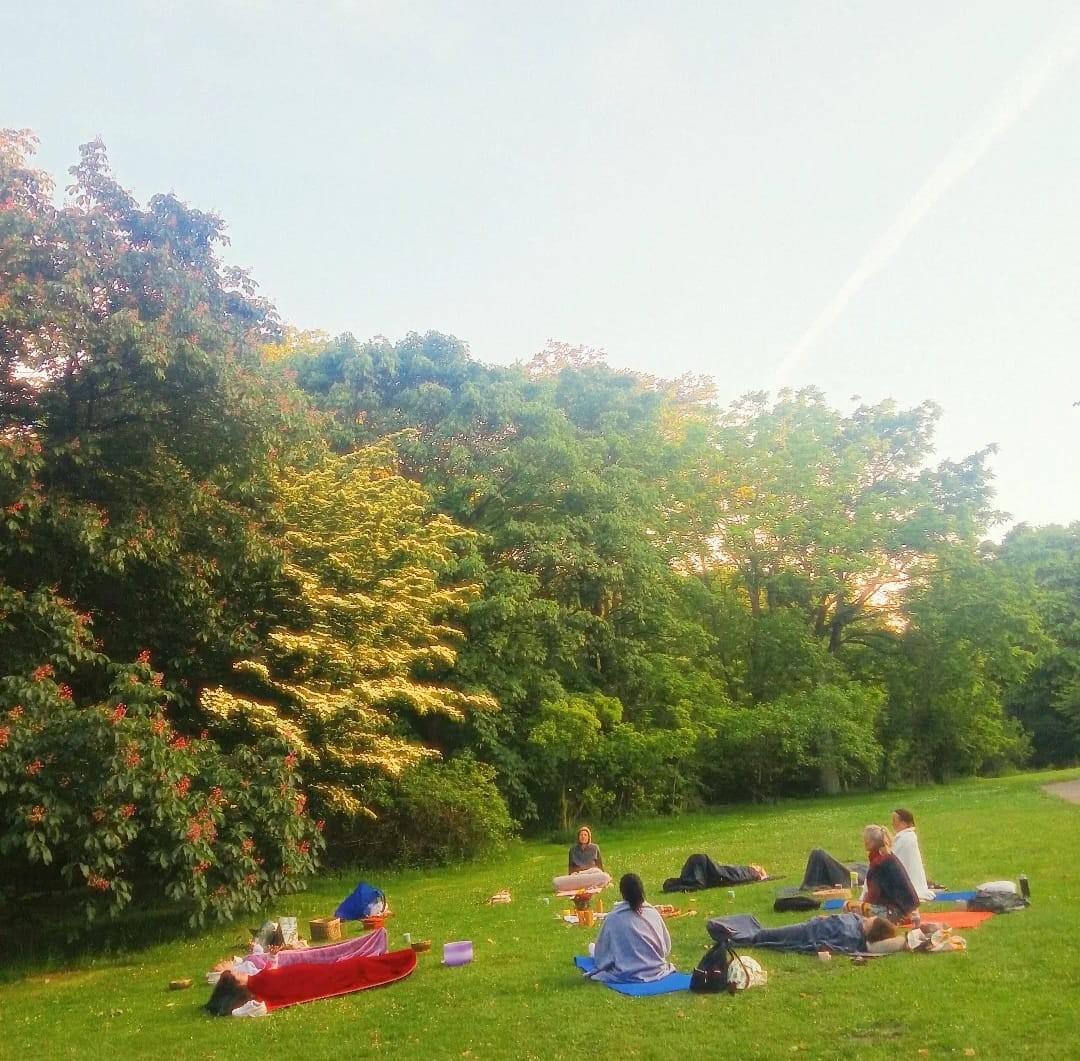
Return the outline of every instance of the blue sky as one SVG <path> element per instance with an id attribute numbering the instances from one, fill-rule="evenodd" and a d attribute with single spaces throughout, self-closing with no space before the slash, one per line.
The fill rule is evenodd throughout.
<path id="1" fill-rule="evenodd" d="M 1000 506 L 1032 524 L 1080 520 L 1080 478 L 1073 472 L 1080 432 L 1080 195 L 1080 17 L 1069 1 L 861 4 L 853 2 L 428 2 L 420 0 L 190 0 L 180 3 L 39 0 L 0 9 L 0 124 L 33 128 L 41 138 L 40 163 L 61 179 L 85 139 L 103 136 L 120 179 L 142 197 L 166 189 L 226 217 L 233 242 L 230 257 L 248 267 L 290 323 L 366 336 L 438 329 L 461 336 L 481 361 L 527 359 L 551 338 L 605 349 L 611 363 L 660 374 L 708 373 L 725 399 L 782 384 L 818 384 L 841 409 L 855 396 L 941 403 L 940 456 L 956 458 L 995 441 Z"/>

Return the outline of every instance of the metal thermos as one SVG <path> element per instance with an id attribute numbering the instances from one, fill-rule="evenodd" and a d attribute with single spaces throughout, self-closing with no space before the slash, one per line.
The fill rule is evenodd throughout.
<path id="1" fill-rule="evenodd" d="M 1030 899 L 1030 890 L 1029 881 L 1025 873 L 1019 876 L 1019 885 L 1021 893 L 1024 899 Z"/>

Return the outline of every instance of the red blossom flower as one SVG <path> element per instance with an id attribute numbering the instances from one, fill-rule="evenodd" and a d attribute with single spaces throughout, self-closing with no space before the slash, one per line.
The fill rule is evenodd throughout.
<path id="1" fill-rule="evenodd" d="M 107 879 L 94 872 L 90 872 L 87 879 L 87 885 L 91 888 L 100 891 L 106 891 L 110 889 L 111 885 Z"/>
<path id="2" fill-rule="evenodd" d="M 310 844 L 308 840 L 304 840 L 297 845 L 299 850 L 301 854 L 307 855 L 310 850 Z"/>
<path id="3" fill-rule="evenodd" d="M 54 667 L 50 664 L 46 663 L 35 668 L 31 675 L 32 680 L 36 682 L 44 680 L 52 677 L 54 673 Z"/>
<path id="4" fill-rule="evenodd" d="M 194 843 L 198 841 L 202 835 L 202 826 L 193 819 L 189 823 L 189 827 L 186 834 L 187 841 Z"/>
<path id="5" fill-rule="evenodd" d="M 99 824 L 105 820 L 105 811 L 101 808 L 96 808 L 92 814 L 92 819 L 94 822 Z"/>
<path id="6" fill-rule="evenodd" d="M 175 784 L 175 790 L 180 797 L 185 797 L 189 791 L 191 786 L 191 782 L 189 777 L 185 775 Z"/>
<path id="7" fill-rule="evenodd" d="M 177 735 L 172 742 L 172 747 L 178 750 L 182 750 L 188 746 L 188 740 L 181 735 Z"/>
<path id="8" fill-rule="evenodd" d="M 24 708 L 20 705 L 16 705 L 8 711 L 8 717 L 14 720 L 20 718 L 24 713 Z"/>
<path id="9" fill-rule="evenodd" d="M 194 872 L 201 875 L 211 868 L 212 862 L 204 860 L 198 863 L 194 868 Z"/>
<path id="10" fill-rule="evenodd" d="M 292 751 L 285 756 L 284 763 L 290 768 L 295 767 L 297 763 L 298 759 L 297 755 Z"/>
<path id="11" fill-rule="evenodd" d="M 152 685 L 157 688 L 162 688 L 163 684 L 163 674 L 160 672 L 154 672 L 151 681 Z"/>
<path id="12" fill-rule="evenodd" d="M 135 814 L 137 809 L 136 805 L 132 803 L 129 803 L 122 806 L 121 811 L 122 816 L 126 819 L 130 819 Z"/>
<path id="13" fill-rule="evenodd" d="M 252 838 L 245 838 L 242 842 L 241 846 L 244 853 L 247 854 L 251 854 L 255 848 L 255 844 Z"/>
<path id="14" fill-rule="evenodd" d="M 152 722 L 152 730 L 155 735 L 160 735 L 166 732 L 169 728 L 167 723 L 163 718 L 159 717 Z"/>
<path id="15" fill-rule="evenodd" d="M 27 816 L 29 823 L 35 825 L 42 823 L 46 815 L 46 811 L 44 806 L 39 804 L 33 807 Z"/>
<path id="16" fill-rule="evenodd" d="M 248 873 L 244 878 L 244 883 L 250 887 L 254 887 L 257 882 L 257 876 L 253 873 Z"/>
<path id="17" fill-rule="evenodd" d="M 307 803 L 307 796 L 301 793 L 296 796 L 294 807 L 294 813 L 298 816 L 302 815 Z"/>
<path id="18" fill-rule="evenodd" d="M 320 832 L 324 831 L 326 824 L 325 820 L 319 819 L 316 823 L 316 829 Z"/>
<path id="19" fill-rule="evenodd" d="M 4 747 L 9 743 L 10 727 L 0 727 L 0 748 Z"/>
<path id="20" fill-rule="evenodd" d="M 43 767 L 42 759 L 36 758 L 26 766 L 26 774 L 30 776 L 35 776 L 40 773 Z"/>
<path id="21" fill-rule="evenodd" d="M 149 649 L 142 649 L 137 656 L 137 663 L 144 665 L 150 665 L 151 655 Z"/>
<path id="22" fill-rule="evenodd" d="M 125 759 L 126 766 L 133 768 L 138 766 L 141 761 L 141 756 L 139 752 L 136 748 L 132 747 L 128 752 Z"/>
<path id="23" fill-rule="evenodd" d="M 219 786 L 214 786 L 210 795 L 210 802 L 213 806 L 221 802 L 223 798 L 223 789 Z"/>
<path id="24" fill-rule="evenodd" d="M 66 684 L 60 684 L 58 687 L 59 694 L 62 699 L 69 700 L 73 699 L 73 692 L 70 686 Z"/>
<path id="25" fill-rule="evenodd" d="M 127 709 L 125 704 L 121 703 L 116 706 L 112 714 L 112 722 L 114 725 L 119 723 L 127 714 Z"/>

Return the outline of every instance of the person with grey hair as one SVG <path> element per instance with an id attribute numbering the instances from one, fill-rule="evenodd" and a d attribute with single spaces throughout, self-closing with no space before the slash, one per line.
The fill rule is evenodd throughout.
<path id="1" fill-rule="evenodd" d="M 848 903 L 846 908 L 855 909 L 864 914 L 884 917 L 894 923 L 899 923 L 911 917 L 917 921 L 920 900 L 901 861 L 892 852 L 892 838 L 888 829 L 872 823 L 864 828 L 863 839 L 869 862 L 861 901 Z"/>

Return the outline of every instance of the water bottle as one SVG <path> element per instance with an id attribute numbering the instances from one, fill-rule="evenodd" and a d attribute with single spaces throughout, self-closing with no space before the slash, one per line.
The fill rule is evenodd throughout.
<path id="1" fill-rule="evenodd" d="M 858 892 L 859 888 L 859 875 L 857 870 L 850 870 L 850 887 L 853 894 Z"/>
<path id="2" fill-rule="evenodd" d="M 1022 897 L 1027 901 L 1030 897 L 1030 890 L 1029 881 L 1026 875 L 1022 873 L 1019 877 L 1019 885 Z"/>

